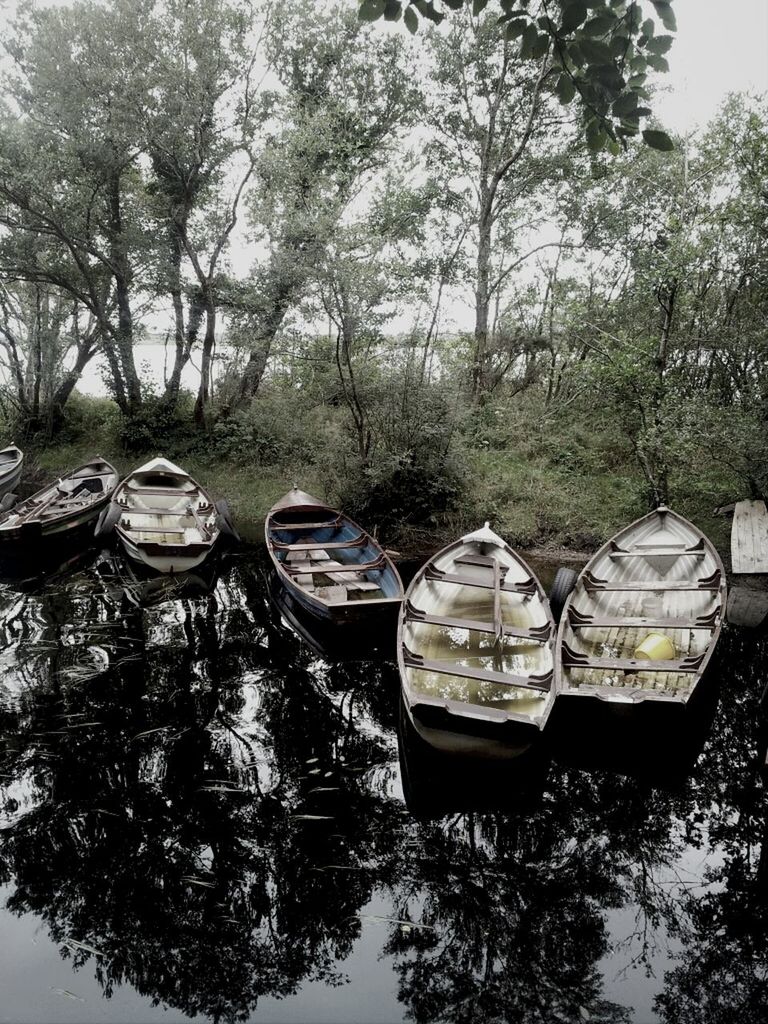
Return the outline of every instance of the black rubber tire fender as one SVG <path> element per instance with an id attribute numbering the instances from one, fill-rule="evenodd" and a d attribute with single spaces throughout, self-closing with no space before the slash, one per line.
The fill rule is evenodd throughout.
<path id="1" fill-rule="evenodd" d="M 574 588 L 579 575 L 575 570 L 565 567 L 559 567 L 556 573 L 550 591 L 549 599 L 552 612 L 555 621 L 559 621 L 568 598 Z"/>
<path id="2" fill-rule="evenodd" d="M 217 511 L 216 525 L 222 535 L 226 536 L 238 543 L 242 540 L 234 524 L 229 506 L 225 499 L 221 499 L 214 504 Z"/>
<path id="3" fill-rule="evenodd" d="M 102 511 L 96 523 L 94 530 L 94 536 L 99 539 L 105 538 L 112 534 L 116 525 L 119 523 L 122 513 L 122 508 L 114 502 L 110 502 Z"/>

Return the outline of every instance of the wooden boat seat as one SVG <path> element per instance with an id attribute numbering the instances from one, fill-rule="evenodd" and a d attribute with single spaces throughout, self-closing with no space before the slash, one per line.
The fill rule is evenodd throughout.
<path id="1" fill-rule="evenodd" d="M 431 581 L 447 583 L 490 590 L 495 590 L 494 581 L 485 582 L 469 575 L 449 573 L 430 564 L 424 571 L 424 578 Z M 536 592 L 536 582 L 530 578 L 522 583 L 502 583 L 499 589 L 503 592 L 522 594 L 531 598 Z"/>
<path id="2" fill-rule="evenodd" d="M 564 668 L 571 669 L 578 668 L 614 671 L 655 673 L 659 672 L 692 673 L 698 672 L 707 651 L 694 655 L 689 655 L 681 659 L 665 660 L 606 658 L 594 657 L 574 651 L 566 642 L 562 643 L 562 663 Z"/>
<path id="3" fill-rule="evenodd" d="M 153 527 L 149 525 L 135 524 L 123 521 L 120 525 L 122 529 L 130 532 L 158 534 L 167 534 L 185 536 L 187 532 L 183 529 L 179 529 L 174 527 Z"/>
<path id="4" fill-rule="evenodd" d="M 196 496 L 199 492 L 194 488 L 188 489 L 168 487 L 169 488 L 157 487 L 147 487 L 128 483 L 125 490 L 139 494 L 164 495 L 174 495 L 180 498 L 185 497 Z"/>
<path id="5" fill-rule="evenodd" d="M 620 617 L 597 617 L 580 612 L 572 606 L 568 613 L 568 620 L 572 629 L 585 628 L 621 628 L 678 629 L 715 630 L 721 609 L 717 608 L 710 613 L 698 616 L 694 619 L 684 619 L 618 616 Z"/>
<path id="6" fill-rule="evenodd" d="M 523 688 L 546 692 L 550 689 L 553 674 L 552 670 L 541 675 L 524 676 L 483 669 L 473 669 L 458 665 L 452 661 L 426 659 L 421 655 L 414 653 L 403 643 L 404 665 L 409 668 L 508 686 L 512 688 Z"/>
<path id="7" fill-rule="evenodd" d="M 381 555 L 376 559 L 361 563 L 351 563 L 345 566 L 334 567 L 320 566 L 311 567 L 311 564 L 289 565 L 284 562 L 282 564 L 285 571 L 293 575 L 301 573 L 314 574 L 330 574 L 364 572 L 386 568 L 385 556 Z"/>
<path id="8" fill-rule="evenodd" d="M 632 549 L 623 548 L 615 542 L 611 542 L 610 558 L 614 559 L 634 557 L 653 557 L 666 556 L 704 558 L 706 553 L 703 538 L 694 547 L 673 546 L 639 547 Z"/>
<path id="9" fill-rule="evenodd" d="M 458 628 L 480 633 L 497 634 L 497 628 L 494 623 L 465 619 L 439 616 L 428 614 L 408 601 L 405 607 L 406 621 L 449 628 Z M 502 624 L 503 635 L 517 638 L 526 639 L 541 643 L 546 643 L 551 635 L 551 627 L 548 622 L 543 625 L 527 629 L 510 626 Z"/>
<path id="10" fill-rule="evenodd" d="M 595 576 L 590 572 L 585 572 L 583 576 L 584 588 L 590 593 L 608 591 L 653 591 L 657 592 L 670 591 L 717 591 L 720 587 L 720 569 L 708 576 L 695 581 L 666 581 L 661 579 L 654 581 L 632 581 L 620 583 L 613 583 Z"/>
<path id="11" fill-rule="evenodd" d="M 342 518 L 338 517 L 332 520 L 317 522 L 306 522 L 286 524 L 284 525 L 277 522 L 273 519 L 270 523 L 270 528 L 275 530 L 286 531 L 328 528 L 336 528 L 342 524 Z"/>
<path id="12" fill-rule="evenodd" d="M 317 550 L 326 550 L 351 548 L 363 546 L 368 542 L 368 538 L 366 534 L 361 534 L 349 541 L 328 542 L 320 541 L 312 543 L 291 543 L 272 541 L 272 544 L 275 549 L 293 552 L 297 552 Z"/>

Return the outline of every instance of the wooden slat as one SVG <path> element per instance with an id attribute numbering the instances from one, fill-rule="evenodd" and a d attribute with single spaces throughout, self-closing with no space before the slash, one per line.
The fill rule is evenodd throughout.
<path id="1" fill-rule="evenodd" d="M 467 575 L 447 573 L 431 565 L 424 570 L 424 578 L 431 581 L 442 582 L 488 590 L 494 590 L 494 584 L 493 579 L 486 582 Z M 531 596 L 536 592 L 536 585 L 532 578 L 522 583 L 503 583 L 500 588 L 502 592 L 511 593 L 518 593 Z"/>
<path id="2" fill-rule="evenodd" d="M 757 574 L 768 573 L 768 512 L 764 501 L 741 501 L 736 504 L 731 533 L 732 572 L 739 574 Z"/>
<path id="3" fill-rule="evenodd" d="M 704 654 L 692 656 L 677 660 L 662 660 L 619 658 L 602 658 L 594 657 L 574 651 L 564 642 L 562 648 L 562 659 L 563 667 L 567 669 L 592 669 L 612 671 L 656 673 L 661 672 L 688 673 L 695 673 L 699 671 Z"/>
<path id="4" fill-rule="evenodd" d="M 544 676 L 525 676 L 482 669 L 473 669 L 459 665 L 452 661 L 424 659 L 420 654 L 414 654 L 403 644 L 404 664 L 409 668 L 508 686 L 514 688 L 523 688 L 546 692 L 550 689 L 552 673 L 548 673 Z"/>
<path id="5" fill-rule="evenodd" d="M 588 593 L 611 591 L 612 592 L 627 592 L 652 591 L 656 592 L 673 591 L 692 591 L 707 590 L 716 591 L 721 587 L 720 570 L 716 570 L 711 576 L 691 581 L 667 581 L 662 579 L 654 581 L 629 581 L 621 583 L 614 583 L 595 577 L 589 572 L 585 572 L 583 576 L 583 584 Z"/>
<path id="6" fill-rule="evenodd" d="M 618 616 L 614 617 L 606 616 L 599 617 L 583 614 L 571 606 L 568 615 L 568 621 L 572 629 L 585 628 L 610 628 L 624 626 L 630 628 L 672 629 L 696 629 L 713 631 L 716 627 L 720 610 L 716 609 L 709 616 L 700 616 L 695 619 L 682 619 Z"/>
<path id="7" fill-rule="evenodd" d="M 449 628 L 457 628 L 480 633 L 496 634 L 497 628 L 495 623 L 473 620 L 432 615 L 424 612 L 409 603 L 406 608 L 406 620 L 417 624 L 421 623 Z M 531 640 L 541 643 L 546 643 L 549 638 L 551 631 L 549 624 L 531 629 L 524 629 L 503 624 L 502 629 L 505 636 Z"/>
<path id="8" fill-rule="evenodd" d="M 318 550 L 332 550 L 359 547 L 364 545 L 368 542 L 368 538 L 366 534 L 361 534 L 356 537 L 348 541 L 341 541 L 333 542 L 319 541 L 312 543 L 289 543 L 272 541 L 273 547 L 278 550 L 285 551 L 296 552 Z"/>

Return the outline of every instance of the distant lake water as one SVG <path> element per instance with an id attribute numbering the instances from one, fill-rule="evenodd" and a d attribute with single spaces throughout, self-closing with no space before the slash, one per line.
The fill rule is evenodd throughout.
<path id="1" fill-rule="evenodd" d="M 140 344 L 134 345 L 135 363 L 142 379 L 150 382 L 160 391 L 173 368 L 174 348 L 171 342 L 166 349 L 162 344 Z M 81 393 L 92 396 L 101 396 L 109 393 L 103 379 L 108 372 L 107 363 L 103 356 L 97 356 L 87 365 L 77 388 Z M 200 376 L 200 354 L 197 350 L 182 370 L 182 387 L 196 393 L 199 386 Z M 227 361 L 226 357 L 233 352 L 230 346 L 217 346 L 213 369 L 214 384 L 219 375 L 225 369 Z"/>
<path id="2" fill-rule="evenodd" d="M 577 735 L 566 721 L 538 755 L 503 767 L 430 760 L 402 722 L 392 636 L 377 654 L 310 631 L 273 592 L 263 548 L 246 546 L 183 578 L 141 578 L 114 550 L 91 550 L 56 569 L 0 583 L 0 1022 L 291 1022 L 548 1023 L 755 1022 L 768 1019 L 768 827 L 758 759 L 763 745 L 757 699 L 768 674 L 768 641 L 752 632 L 725 628 L 717 666 L 698 714 L 670 737 L 643 734 L 634 748 L 613 736 Z"/>

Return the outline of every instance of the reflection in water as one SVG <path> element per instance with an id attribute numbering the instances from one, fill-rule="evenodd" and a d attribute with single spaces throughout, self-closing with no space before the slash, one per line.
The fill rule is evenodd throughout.
<path id="1" fill-rule="evenodd" d="M 658 1020 L 765 1020 L 768 955 L 766 801 L 759 777 L 757 703 L 768 660 L 768 643 L 730 629 L 721 640 L 723 675 L 719 708 L 702 754 L 688 780 L 664 789 L 566 754 L 564 744 L 514 767 L 457 768 L 409 747 L 401 725 L 403 781 L 412 815 L 400 799 L 397 744 L 398 678 L 391 661 L 327 661 L 270 606 L 260 552 L 227 556 L 206 578 L 155 583 L 127 575 L 124 561 L 94 554 L 45 580 L 0 585 L 0 883 L 10 885 L 9 910 L 37 915 L 72 966 L 94 974 L 107 996 L 121 984 L 177 1011 L 223 1021 L 247 1020 L 263 995 L 289 996 L 311 979 L 339 986 L 375 899 L 389 907 L 369 971 L 393 973 L 402 1016 L 417 1021 L 625 1021 L 633 1017 L 600 962 L 615 948 L 617 911 L 635 914 L 636 934 L 621 953 L 627 964 L 651 958 L 667 933 L 675 936 L 681 954 L 659 981 Z M 707 878 L 690 876 L 703 854 L 710 855 Z M 657 733 L 644 746 L 659 751 Z"/>

